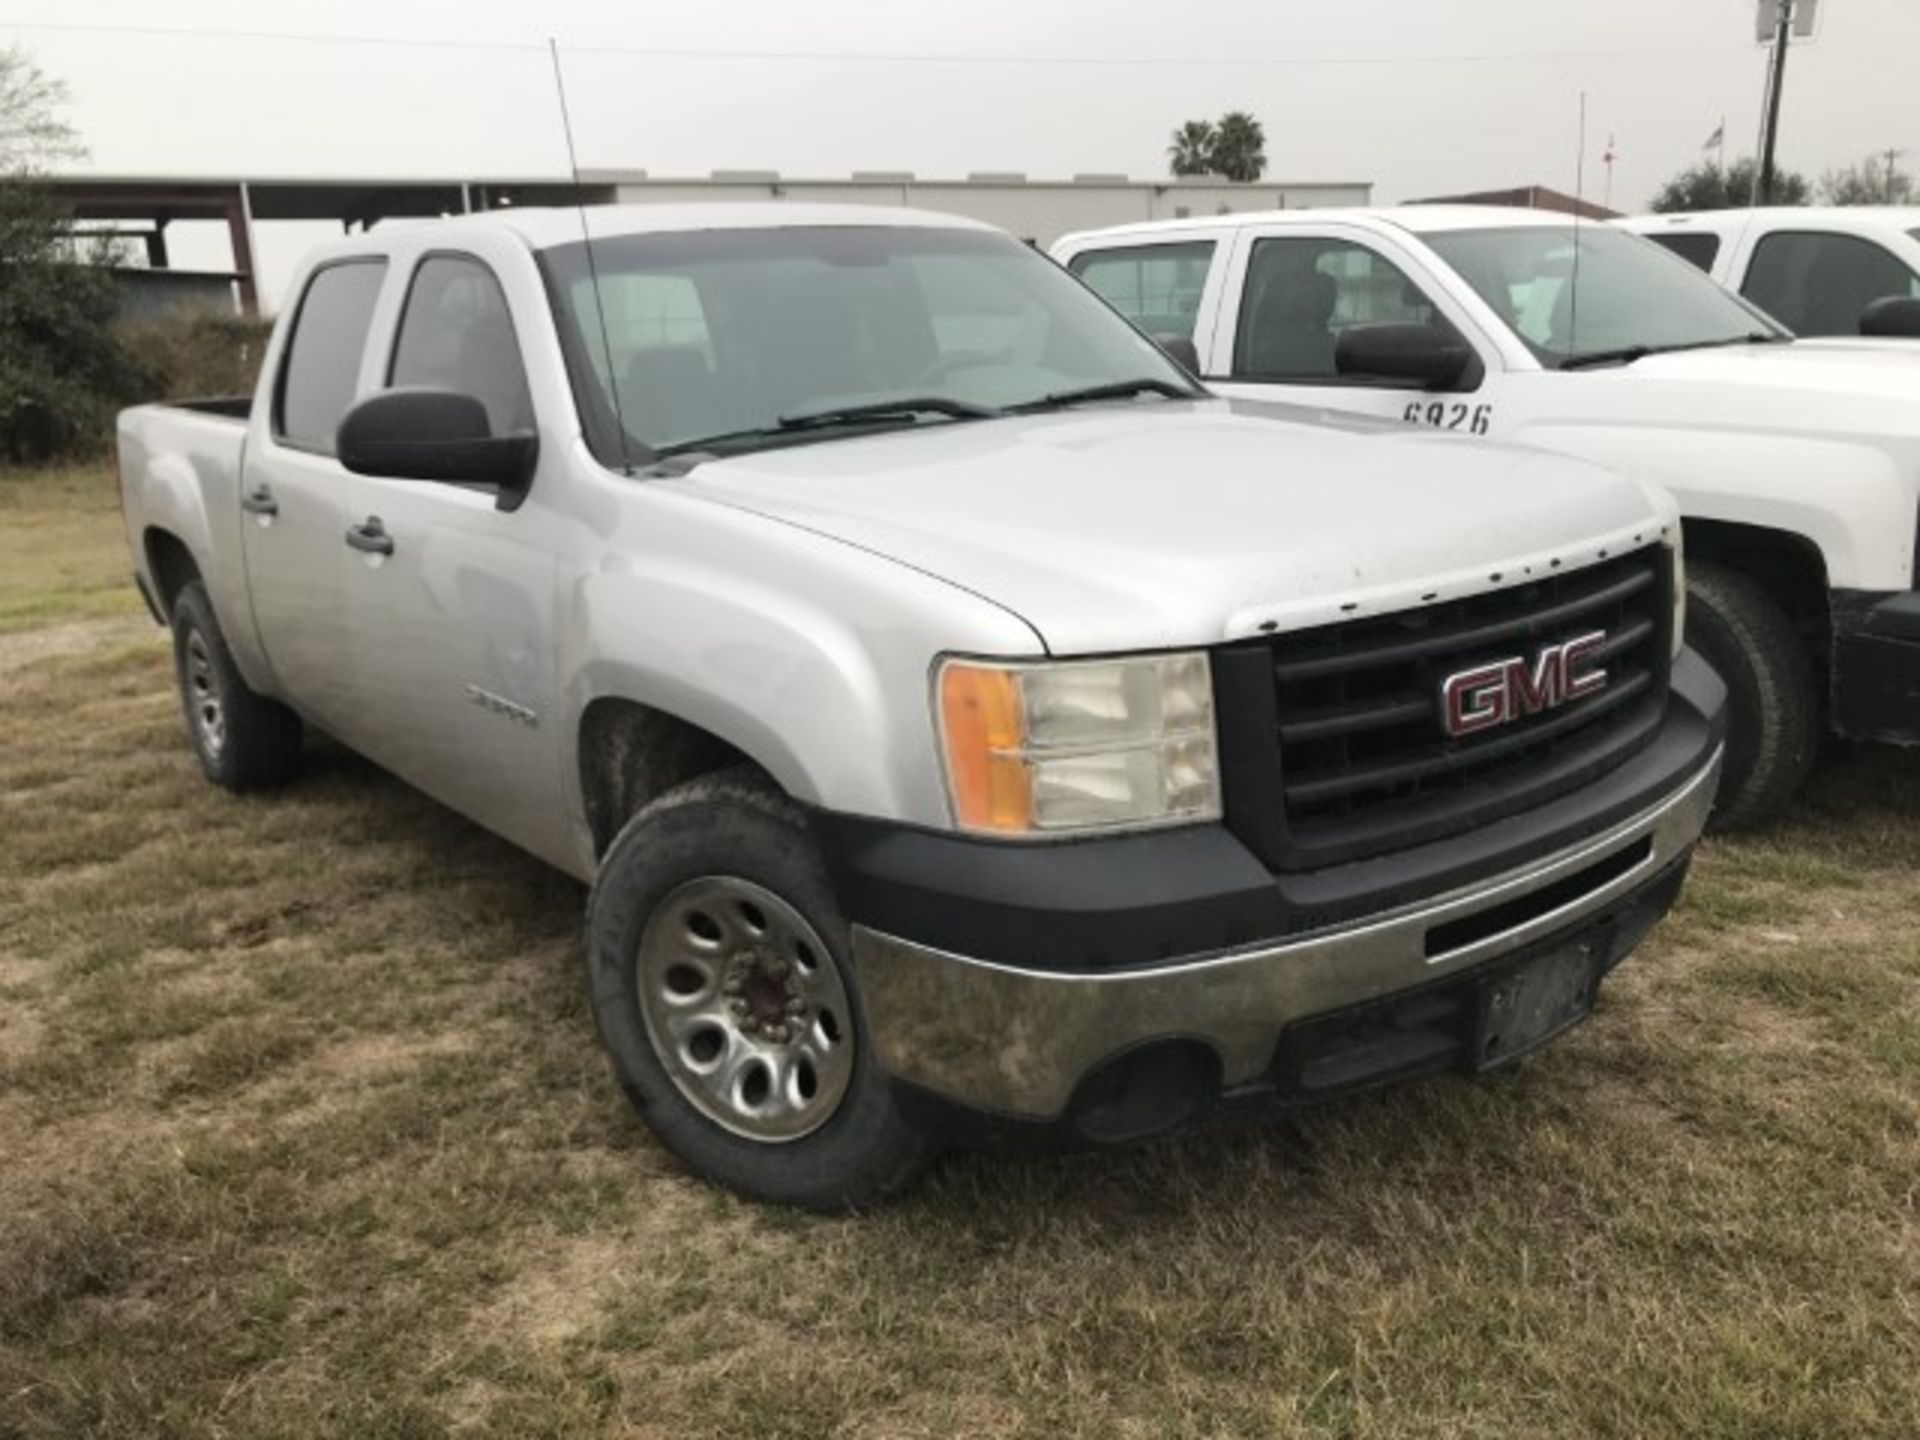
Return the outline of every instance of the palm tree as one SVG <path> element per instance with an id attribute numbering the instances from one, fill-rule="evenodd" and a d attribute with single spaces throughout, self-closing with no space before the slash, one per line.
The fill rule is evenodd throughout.
<path id="1" fill-rule="evenodd" d="M 1246 112 L 1234 111 L 1222 117 L 1216 129 L 1211 155 L 1211 170 L 1234 182 L 1253 182 L 1261 178 L 1266 167 L 1264 148 L 1264 129 L 1258 120 Z"/>
<path id="2" fill-rule="evenodd" d="M 1173 131 L 1172 142 L 1168 148 L 1171 172 L 1176 177 L 1190 177 L 1206 175 L 1213 172 L 1213 156 L 1216 139 L 1216 130 L 1212 122 L 1192 119 Z"/>

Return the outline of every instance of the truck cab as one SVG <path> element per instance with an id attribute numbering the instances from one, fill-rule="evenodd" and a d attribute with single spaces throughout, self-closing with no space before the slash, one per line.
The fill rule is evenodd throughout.
<path id="1" fill-rule="evenodd" d="M 1800 337 L 1847 337 L 1876 332 L 1867 312 L 1890 301 L 1920 302 L 1920 207 L 1776 207 L 1636 217 L 1616 223 L 1665 247 L 1759 307 Z M 1910 318 L 1903 329 L 1884 328 L 1877 333 L 1912 338 L 1916 333 Z"/>
<path id="2" fill-rule="evenodd" d="M 1796 341 L 1781 324 L 1662 248 L 1626 231 L 1545 213 L 1435 204 L 1394 209 L 1289 211 L 1145 224 L 1063 237 L 1053 255 L 1143 327 L 1186 347 L 1210 388 L 1254 406 L 1285 405 L 1511 441 L 1608 464 L 1665 485 L 1681 503 L 1691 580 L 1689 638 L 1729 680 L 1733 729 L 1718 819 L 1731 826 L 1775 817 L 1795 798 L 1824 734 L 1920 744 L 1920 347 L 1890 340 Z"/>

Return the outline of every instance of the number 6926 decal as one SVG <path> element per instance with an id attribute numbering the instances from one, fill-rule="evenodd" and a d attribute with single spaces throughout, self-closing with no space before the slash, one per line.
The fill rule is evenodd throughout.
<path id="1" fill-rule="evenodd" d="M 1493 406 L 1487 403 L 1473 405 L 1457 402 L 1415 400 L 1407 405 L 1403 418 L 1409 422 L 1447 430 L 1464 431 L 1477 435 L 1489 433 Z"/>

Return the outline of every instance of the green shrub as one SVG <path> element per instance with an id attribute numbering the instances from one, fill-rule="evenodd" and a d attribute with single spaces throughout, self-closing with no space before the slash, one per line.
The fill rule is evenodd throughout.
<path id="1" fill-rule="evenodd" d="M 17 464 L 98 453 L 110 439 L 113 411 L 138 395 L 143 379 L 129 357 L 110 334 L 117 303 L 111 278 L 77 247 L 66 220 L 24 179 L 0 179 L 0 460 Z"/>
<path id="2" fill-rule="evenodd" d="M 124 321 L 115 327 L 114 338 L 139 375 L 142 400 L 170 400 L 251 394 L 272 327 L 271 321 L 183 308 L 165 314 Z"/>

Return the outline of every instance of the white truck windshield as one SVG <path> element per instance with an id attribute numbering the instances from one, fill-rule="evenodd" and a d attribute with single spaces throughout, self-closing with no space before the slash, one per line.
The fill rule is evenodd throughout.
<path id="1" fill-rule="evenodd" d="M 739 450 L 876 426 L 983 417 L 1112 389 L 1115 396 L 1201 393 L 1161 351 L 1065 272 L 1025 246 L 997 234 L 933 228 L 824 226 L 682 232 L 594 239 L 590 261 L 584 242 L 541 252 L 576 392 L 595 453 L 608 464 L 679 449 Z"/>
<path id="2" fill-rule="evenodd" d="M 1423 240 L 1467 282 L 1545 365 L 1562 368 L 1600 360 L 1788 336 L 1778 325 L 1684 261 L 1639 237 L 1597 225 L 1578 229 L 1577 287 L 1574 226 L 1461 230 L 1426 234 Z"/>

